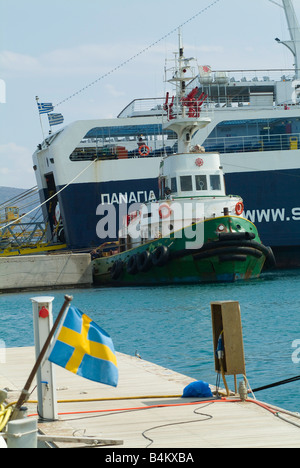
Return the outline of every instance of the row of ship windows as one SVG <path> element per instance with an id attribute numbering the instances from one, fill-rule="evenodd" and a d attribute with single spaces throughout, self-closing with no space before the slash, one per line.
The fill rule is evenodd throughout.
<path id="1" fill-rule="evenodd" d="M 212 190 L 213 191 L 221 191 L 221 182 L 220 175 L 195 175 L 195 178 L 191 175 L 185 175 L 179 177 L 180 190 L 181 192 L 202 191 Z M 173 177 L 171 180 L 171 193 L 178 193 L 177 184 L 177 177 Z M 194 188 L 193 185 L 193 177 L 194 179 Z"/>

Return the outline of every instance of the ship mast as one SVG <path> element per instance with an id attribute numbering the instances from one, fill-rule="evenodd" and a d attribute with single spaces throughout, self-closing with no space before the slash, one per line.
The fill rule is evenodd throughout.
<path id="1" fill-rule="evenodd" d="M 190 93 L 186 97 L 186 89 L 187 83 L 195 78 L 190 63 L 191 61 L 196 60 L 192 57 L 188 58 L 184 57 L 184 49 L 182 43 L 182 38 L 180 28 L 178 34 L 179 49 L 178 54 L 175 55 L 175 68 L 171 68 L 172 78 L 168 79 L 168 82 L 175 84 L 176 88 L 176 112 L 172 116 L 168 115 L 168 121 L 163 124 L 163 128 L 171 130 L 177 134 L 178 140 L 178 153 L 188 153 L 193 135 L 201 128 L 205 127 L 212 121 L 208 116 L 200 117 L 200 108 L 207 96 L 203 97 L 204 93 L 196 98 L 196 94 L 198 93 L 198 86 L 192 91 L 195 104 L 199 103 L 199 108 L 195 114 L 191 113 L 187 110 Z M 167 93 L 165 108 L 168 106 L 169 93 Z M 182 103 L 185 98 L 186 104 Z M 173 103 L 171 105 L 173 108 Z"/>
<path id="2" fill-rule="evenodd" d="M 295 58 L 295 74 L 296 72 L 295 78 L 300 79 L 300 29 L 299 23 L 296 15 L 292 0 L 282 0 L 283 6 L 285 13 L 287 21 L 290 34 L 291 40 L 283 41 L 276 39 L 276 41 L 284 45 L 291 51 Z"/>
<path id="3" fill-rule="evenodd" d="M 171 83 L 175 83 L 176 89 L 176 102 L 178 108 L 180 101 L 185 95 L 186 91 L 186 83 L 190 81 L 195 78 L 191 70 L 190 61 L 195 60 L 194 57 L 186 58 L 184 55 L 184 50 L 182 42 L 182 37 L 180 27 L 178 33 L 178 59 L 175 53 L 175 66 L 173 70 L 172 78 L 166 80 Z M 185 110 L 183 106 L 182 110 L 183 114 L 182 116 L 185 117 Z"/>

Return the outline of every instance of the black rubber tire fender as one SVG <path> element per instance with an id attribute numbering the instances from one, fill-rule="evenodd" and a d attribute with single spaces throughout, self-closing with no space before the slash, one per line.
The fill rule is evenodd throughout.
<path id="1" fill-rule="evenodd" d="M 111 277 L 111 279 L 116 280 L 121 276 L 123 269 L 123 261 L 121 260 L 116 260 L 113 265 L 110 273 Z"/>
<path id="2" fill-rule="evenodd" d="M 152 252 L 151 257 L 153 265 L 156 266 L 162 267 L 163 266 L 168 262 L 170 256 L 170 252 L 168 247 L 161 245 L 160 245 Z"/>
<path id="3" fill-rule="evenodd" d="M 127 263 L 126 269 L 128 274 L 134 275 L 138 272 L 137 263 L 137 257 L 136 255 L 132 255 L 129 259 Z"/>
<path id="4" fill-rule="evenodd" d="M 152 267 L 153 266 L 152 262 L 152 258 L 150 252 L 147 250 L 142 251 L 137 257 L 137 267 L 139 272 L 145 272 L 149 271 Z"/>

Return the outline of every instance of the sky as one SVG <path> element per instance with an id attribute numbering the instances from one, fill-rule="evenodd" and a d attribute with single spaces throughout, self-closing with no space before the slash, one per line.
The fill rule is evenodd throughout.
<path id="1" fill-rule="evenodd" d="M 178 0 L 116 0 L 112 2 L 101 0 L 0 0 L 0 186 L 15 187 L 26 189 L 36 185 L 31 156 L 42 139 L 42 132 L 35 97 L 39 96 L 40 102 L 52 102 L 55 106 L 54 112 L 63 113 L 65 126 L 76 120 L 118 117 L 118 113 L 135 98 L 162 97 L 165 93 L 164 72 L 165 60 L 173 57 L 178 48 L 178 29 L 181 25 L 185 55 L 196 57 L 199 65 L 209 65 L 216 70 L 293 68 L 293 55 L 282 45 L 277 44 L 275 37 L 285 40 L 289 37 L 284 11 L 269 0 L 190 0 L 186 3 Z M 114 69 L 114 71 L 70 99 L 68 98 Z M 300 21 L 300 0 L 294 0 L 295 9 Z M 44 129 L 47 136 L 49 129 L 48 122 L 42 116 Z M 53 132 L 62 127 L 52 127 Z"/>

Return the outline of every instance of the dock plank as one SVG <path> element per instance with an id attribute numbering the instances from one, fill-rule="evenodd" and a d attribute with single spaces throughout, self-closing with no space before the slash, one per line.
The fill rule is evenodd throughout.
<path id="1" fill-rule="evenodd" d="M 55 436 L 91 436 L 103 439 L 122 440 L 123 444 L 113 448 L 187 448 L 300 448 L 300 428 L 280 419 L 252 399 L 242 402 L 237 398 L 232 397 L 226 401 L 203 401 L 192 399 L 181 398 L 183 390 L 193 379 L 135 357 L 117 353 L 120 376 L 118 388 L 114 388 L 83 379 L 59 367 L 55 367 L 59 418 L 57 422 L 39 422 L 39 429 L 43 434 Z M 9 401 L 16 401 L 34 364 L 34 348 L 9 348 L 6 353 L 6 362 L 0 365 L 0 388 L 9 388 Z M 28 413 L 36 417 L 36 403 L 28 403 Z M 60 442 L 56 444 L 58 448 L 75 447 L 79 445 Z M 300 419 L 288 416 L 293 421 L 300 425 Z M 35 389 L 31 396 L 31 401 L 37 398 Z"/>

